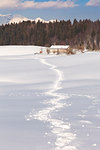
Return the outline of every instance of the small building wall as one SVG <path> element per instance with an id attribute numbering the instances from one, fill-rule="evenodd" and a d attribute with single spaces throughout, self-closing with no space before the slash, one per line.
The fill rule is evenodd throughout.
<path id="1" fill-rule="evenodd" d="M 71 50 L 70 46 L 65 46 L 65 49 L 63 45 L 60 49 L 60 46 L 57 46 L 56 48 L 56 46 L 52 48 L 52 46 L 49 48 L 47 48 L 47 54 L 52 53 L 56 54 L 54 53 L 59 54 L 65 53 L 68 54 L 72 54 L 72 50 Z"/>

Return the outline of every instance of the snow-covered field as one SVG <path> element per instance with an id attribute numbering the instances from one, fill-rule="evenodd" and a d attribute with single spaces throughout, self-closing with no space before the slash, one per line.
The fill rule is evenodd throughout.
<path id="1" fill-rule="evenodd" d="M 0 149 L 3 150 L 100 150 L 100 52 L 89 52 L 82 54 L 72 55 L 68 56 L 64 55 L 60 56 L 56 55 L 34 55 L 34 52 L 39 52 L 40 47 L 28 46 L 1 46 L 0 49 Z"/>

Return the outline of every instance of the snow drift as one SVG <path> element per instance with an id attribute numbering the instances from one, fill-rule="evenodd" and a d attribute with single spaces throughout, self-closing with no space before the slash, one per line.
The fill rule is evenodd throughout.
<path id="1" fill-rule="evenodd" d="M 41 47 L 27 46 L 1 46 L 0 49 L 0 137 L 1 149 L 6 150 L 28 150 L 42 150 L 85 150 L 99 150 L 100 146 L 99 138 L 100 136 L 100 72 L 99 68 L 100 60 L 100 52 L 86 52 L 88 53 L 67 56 L 65 55 L 60 56 L 50 55 L 34 55 L 34 52 L 39 52 L 41 49 Z"/>

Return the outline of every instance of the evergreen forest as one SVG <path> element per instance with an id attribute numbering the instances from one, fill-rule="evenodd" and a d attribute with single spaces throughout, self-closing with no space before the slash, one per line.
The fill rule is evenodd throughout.
<path id="1" fill-rule="evenodd" d="M 74 19 L 73 24 L 70 20 L 64 21 L 65 20 L 60 21 L 45 23 L 43 23 L 39 21 L 36 24 L 35 21 L 26 21 L 28 22 L 23 21 L 22 23 L 16 24 L 17 23 L 12 24 L 8 24 L 0 26 L 0 45 L 31 45 L 44 46 L 48 46 L 48 47 L 54 44 L 58 44 L 69 45 L 73 48 L 76 48 L 81 49 L 86 48 L 90 50 L 99 50 L 100 48 L 100 22 L 99 20 L 92 22 L 94 21 L 88 20 L 82 20 L 76 21 L 78 20 Z"/>

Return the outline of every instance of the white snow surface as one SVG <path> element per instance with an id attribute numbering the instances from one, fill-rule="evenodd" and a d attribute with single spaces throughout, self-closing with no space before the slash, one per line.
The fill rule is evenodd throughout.
<path id="1" fill-rule="evenodd" d="M 15 16 L 11 19 L 9 23 L 11 24 L 12 23 L 20 23 L 21 22 L 31 20 L 25 17 L 19 16 L 15 15 L 17 16 Z"/>
<path id="2" fill-rule="evenodd" d="M 47 23 L 52 22 L 52 23 L 58 21 L 60 21 L 55 19 L 56 20 L 51 20 L 45 21 L 47 20 L 42 19 L 39 17 L 35 19 L 26 18 L 26 17 L 16 14 L 17 15 L 5 14 L 7 15 L 0 14 L 0 25 L 4 24 L 2 25 L 14 23 L 19 23 L 25 21 L 35 21 L 37 23 L 39 21 L 43 23 Z"/>
<path id="3" fill-rule="evenodd" d="M 30 19 L 19 15 L 15 15 L 10 21 L 9 23 L 11 24 L 11 23 L 19 23 L 24 21 L 35 21 L 37 23 L 39 21 L 43 23 L 49 23 L 49 22 L 52 22 L 53 23 L 53 22 L 56 22 L 56 20 L 49 20 L 49 21 L 47 21 L 40 18 L 39 17 L 35 19 Z M 58 20 L 57 21 L 58 21 Z"/>
<path id="4" fill-rule="evenodd" d="M 34 20 L 36 23 L 39 21 L 43 23 L 47 23 L 52 22 L 52 23 L 60 20 L 51 20 L 45 21 L 47 20 L 42 19 L 39 17 Z"/>
<path id="5" fill-rule="evenodd" d="M 71 56 L 63 55 L 51 55 L 41 54 L 34 55 L 34 53 L 38 53 L 41 49 L 41 47 L 31 46 L 0 46 L 0 146 L 1 150 L 65 150 L 100 150 L 100 141 L 99 143 L 100 135 L 100 68 L 100 52 L 88 52 L 83 54 L 69 55 Z"/>
<path id="6" fill-rule="evenodd" d="M 53 45 L 49 48 L 54 49 L 65 49 L 69 48 L 69 45 Z"/>

